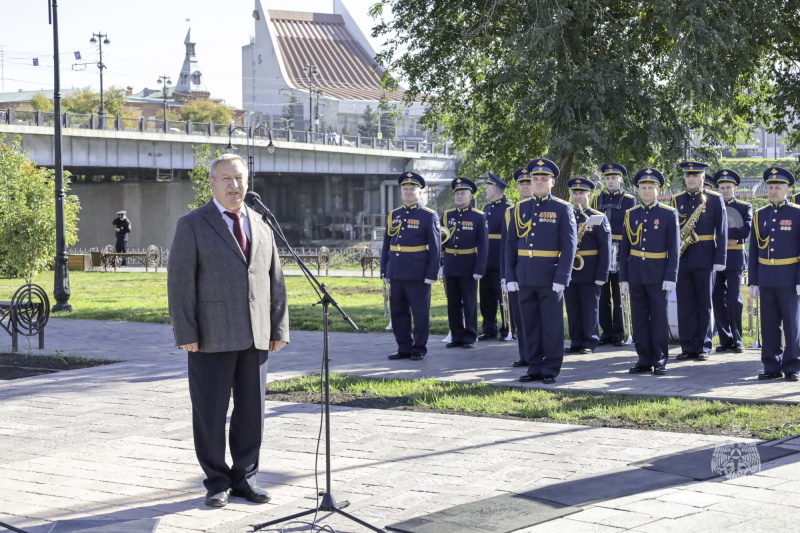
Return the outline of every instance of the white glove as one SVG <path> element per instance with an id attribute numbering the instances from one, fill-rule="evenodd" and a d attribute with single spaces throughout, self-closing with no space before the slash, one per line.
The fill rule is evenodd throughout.
<path id="1" fill-rule="evenodd" d="M 443 276 L 443 266 L 440 266 L 438 272 L 438 276 L 441 277 Z"/>
<path id="2" fill-rule="evenodd" d="M 626 295 L 629 294 L 629 282 L 621 282 L 620 285 L 620 291 L 622 295 Z"/>
<path id="3" fill-rule="evenodd" d="M 725 265 L 722 265 L 716 264 L 713 266 L 713 270 L 717 272 L 720 272 L 725 270 Z"/>
<path id="4" fill-rule="evenodd" d="M 800 285 L 796 285 L 796 292 L 799 297 L 800 295 Z"/>
<path id="5" fill-rule="evenodd" d="M 390 284 L 390 279 L 384 276 L 382 276 L 382 280 L 387 284 Z"/>
<path id="6" fill-rule="evenodd" d="M 662 290 L 669 292 L 670 291 L 674 290 L 676 287 L 676 282 L 670 281 L 664 281 L 662 285 Z"/>
<path id="7" fill-rule="evenodd" d="M 506 292 L 508 292 L 507 283 L 506 285 L 506 281 L 503 277 L 503 279 L 501 279 L 501 289 Z"/>
<path id="8" fill-rule="evenodd" d="M 758 298 L 760 293 L 759 286 L 755 285 L 757 286 L 751 286 L 750 289 L 750 296 L 754 298 Z"/>
<path id="9" fill-rule="evenodd" d="M 599 286 L 601 286 L 605 284 L 607 282 L 600 280 L 595 280 L 595 284 Z"/>
<path id="10" fill-rule="evenodd" d="M 509 282 L 505 285 L 507 286 L 507 291 L 510 292 L 515 292 L 519 291 L 519 286 L 518 282 Z"/>
<path id="11" fill-rule="evenodd" d="M 562 292 L 565 288 L 565 286 L 561 284 L 557 283 L 553 283 L 552 288 L 553 291 L 556 292 Z"/>
<path id="12" fill-rule="evenodd" d="M 476 280 L 480 280 L 483 276 L 479 274 L 473 274 L 473 278 Z"/>
<path id="13" fill-rule="evenodd" d="M 431 285 L 429 284 L 433 284 L 437 281 L 435 280 L 429 279 L 425 279 L 424 281 L 425 283 Z"/>

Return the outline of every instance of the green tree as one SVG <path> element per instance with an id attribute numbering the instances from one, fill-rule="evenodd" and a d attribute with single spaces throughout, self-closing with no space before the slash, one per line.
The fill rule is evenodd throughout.
<path id="1" fill-rule="evenodd" d="M 291 94 L 289 103 L 282 107 L 280 130 L 292 130 L 294 127 L 294 119 L 295 107 L 298 101 L 297 94 Z"/>
<path id="2" fill-rule="evenodd" d="M 378 55 L 387 88 L 395 89 L 400 78 L 409 86 L 404 98 L 408 103 L 422 99 L 428 108 L 422 123 L 432 132 L 441 127 L 465 156 L 459 172 L 476 175 L 488 170 L 506 175 L 535 157 L 550 157 L 561 166 L 563 179 L 559 179 L 557 193 L 566 195 L 566 177 L 594 172 L 606 160 L 618 160 L 633 169 L 655 164 L 668 174 L 677 175 L 675 161 L 681 157 L 691 134 L 707 147 L 704 157 L 714 160 L 717 146 L 731 146 L 769 115 L 772 64 L 768 59 L 778 26 L 792 23 L 785 13 L 784 0 L 766 0 L 755 3 L 745 0 L 653 0 L 644 3 L 613 0 L 573 0 L 565 3 L 548 0 L 512 0 L 449 2 L 419 2 L 415 0 L 379 0 L 370 13 L 379 18 L 384 8 L 391 8 L 392 20 L 379 20 L 372 34 L 388 39 L 389 46 Z"/>
<path id="3" fill-rule="evenodd" d="M 42 93 L 35 93 L 29 102 L 34 111 L 52 112 L 54 108 L 54 104 L 52 100 L 50 100 Z"/>
<path id="4" fill-rule="evenodd" d="M 234 109 L 229 106 L 208 100 L 193 100 L 184 105 L 180 110 L 180 119 L 186 121 L 203 123 L 228 124 L 234 116 Z"/>
<path id="5" fill-rule="evenodd" d="M 377 137 L 378 129 L 377 113 L 372 109 L 371 105 L 368 104 L 365 109 L 357 126 L 359 135 L 363 137 Z"/>
<path id="6" fill-rule="evenodd" d="M 20 139 L 8 143 L 4 142 L 4 136 L 0 135 L 0 228 L 0 275 L 7 277 L 22 277 L 29 281 L 39 272 L 47 268 L 55 256 L 55 244 L 56 236 L 54 191 L 55 183 L 54 171 L 37 166 L 22 152 Z M 66 194 L 64 204 L 66 245 L 73 245 L 77 240 L 77 225 L 80 206 L 77 196 Z M 65 192 L 70 188 L 65 178 Z"/>
<path id="7" fill-rule="evenodd" d="M 209 183 L 209 179 L 210 163 L 215 159 L 220 156 L 223 152 L 219 150 L 214 151 L 213 154 L 209 144 L 201 144 L 203 145 L 193 147 L 195 150 L 195 165 L 193 169 L 189 171 L 189 175 L 195 196 L 193 202 L 188 205 L 189 209 L 194 209 L 203 205 L 209 201 L 212 196 L 212 192 Z"/>
<path id="8" fill-rule="evenodd" d="M 93 114 L 99 114 L 100 108 L 100 94 L 88 87 L 74 91 L 62 99 L 62 107 L 64 111 L 72 113 L 88 115 Z M 103 92 L 103 99 L 104 109 L 106 116 L 125 116 L 127 99 L 125 90 L 112 87 Z"/>
<path id="9" fill-rule="evenodd" d="M 387 104 L 384 104 L 379 106 L 380 114 L 379 122 L 380 126 L 380 130 L 384 139 L 393 139 L 396 135 L 396 123 L 399 115 L 397 111 L 394 107 Z"/>

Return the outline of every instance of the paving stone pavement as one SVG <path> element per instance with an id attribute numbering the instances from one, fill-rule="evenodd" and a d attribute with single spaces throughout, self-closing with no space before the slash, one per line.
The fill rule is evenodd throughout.
<path id="1" fill-rule="evenodd" d="M 0 383 L 0 521 L 32 533 L 47 533 L 53 522 L 84 518 L 108 519 L 160 518 L 158 533 L 251 531 L 250 525 L 314 507 L 317 488 L 325 489 L 324 443 L 317 460 L 320 406 L 269 402 L 259 482 L 274 495 L 271 503 L 257 506 L 233 498 L 225 509 L 205 508 L 202 475 L 193 453 L 185 353 L 174 348 L 169 325 L 53 319 L 48 326 L 45 351 L 23 340 L 21 350 L 36 353 L 60 353 L 120 359 L 123 363 Z M 332 409 L 332 491 L 337 500 L 351 499 L 350 513 L 379 527 L 450 507 L 508 493 L 524 492 L 626 467 L 636 461 L 731 440 L 724 437 L 421 413 L 336 407 Z M 696 482 L 586 505 L 580 513 L 519 531 L 526 533 L 550 531 L 738 531 L 795 530 L 800 516 L 800 459 L 799 454 L 764 463 L 760 473 L 737 479 Z M 590 356 L 567 356 L 559 382 L 546 388 L 733 399 L 764 402 L 796 402 L 800 397 L 800 385 L 781 381 L 760 383 L 754 378 L 760 370 L 757 351 L 714 357 L 709 362 L 673 363 L 667 377 L 631 376 L 626 371 L 636 358 L 630 349 L 602 350 Z M 449 349 L 432 336 L 428 358 L 420 362 L 386 360 L 395 347 L 391 334 L 331 334 L 331 371 L 369 376 L 420 377 L 514 385 L 521 372 L 509 366 L 516 357 L 515 343 L 483 342 L 471 350 Z M 293 331 L 291 344 L 270 359 L 270 381 L 320 370 L 322 334 Z M 321 514 L 321 523 L 343 533 L 367 530 L 339 515 Z M 800 451 L 800 437 L 775 444 Z M 0 351 L 10 351 L 10 338 L 0 335 Z M 294 524 L 285 531 L 308 530 Z M 280 531 L 277 525 L 262 531 Z"/>

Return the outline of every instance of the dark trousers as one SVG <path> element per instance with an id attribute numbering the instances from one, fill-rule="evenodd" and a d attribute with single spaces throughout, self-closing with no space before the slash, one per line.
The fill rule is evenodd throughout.
<path id="1" fill-rule="evenodd" d="M 446 287 L 448 320 L 453 342 L 459 342 L 472 345 L 477 339 L 477 281 L 471 276 L 444 276 L 444 282 Z"/>
<path id="2" fill-rule="evenodd" d="M 601 287 L 592 282 L 588 283 L 572 284 L 564 290 L 564 299 L 567 312 L 570 342 L 570 346 L 577 348 L 587 348 L 594 350 L 599 345 L 599 326 L 598 322 L 599 308 L 599 302 Z"/>
<path id="3" fill-rule="evenodd" d="M 511 319 L 513 323 L 519 325 L 523 323 L 521 316 L 519 302 L 519 291 L 508 292 L 510 312 Z M 520 326 L 516 328 L 517 336 L 519 359 L 521 361 L 527 361 L 528 354 L 525 343 L 524 328 Z"/>
<path id="4" fill-rule="evenodd" d="M 761 359 L 766 373 L 782 372 L 787 373 L 800 372 L 800 304 L 800 298 L 797 294 L 794 286 L 773 288 L 765 287 L 760 287 L 760 315 L 762 342 Z"/>
<path id="5" fill-rule="evenodd" d="M 712 300 L 716 329 L 722 346 L 742 346 L 742 323 L 743 301 L 741 294 L 742 278 L 742 271 L 729 270 L 715 273 L 716 278 L 712 294 Z"/>
<path id="6" fill-rule="evenodd" d="M 600 338 L 604 340 L 616 341 L 617 340 L 625 340 L 624 322 L 623 321 L 621 299 L 619 280 L 619 272 L 614 273 L 609 273 L 608 283 L 604 284 L 601 288 L 599 300 L 599 324 L 602 331 Z"/>
<path id="7" fill-rule="evenodd" d="M 189 388 L 193 414 L 193 431 L 196 456 L 206 476 L 204 484 L 209 492 L 221 492 L 231 488 L 243 490 L 256 484 L 256 476 L 259 464 L 259 453 L 262 440 L 268 353 L 251 346 L 248 350 L 214 353 L 190 352 L 188 356 L 188 370 Z M 229 468 L 226 462 L 225 425 L 232 390 L 233 396 L 233 410 L 230 418 L 229 441 L 232 464 Z"/>
<path id="8" fill-rule="evenodd" d="M 480 311 L 482 319 L 482 333 L 494 337 L 498 336 L 499 332 L 497 317 L 498 307 L 502 305 L 501 301 L 502 297 L 501 280 L 500 270 L 493 268 L 487 268 L 484 275 L 479 282 L 480 306 Z"/>
<path id="9" fill-rule="evenodd" d="M 662 283 L 644 285 L 629 283 L 633 336 L 639 365 L 648 367 L 659 366 L 666 366 L 668 358 L 669 342 L 668 308 L 668 292 L 662 289 Z"/>
<path id="10" fill-rule="evenodd" d="M 523 319 L 518 329 L 524 330 L 523 336 L 527 357 L 529 375 L 540 375 L 544 377 L 557 377 L 560 372 L 564 353 L 563 292 L 556 292 L 552 290 L 551 286 L 541 287 L 522 286 L 519 292 L 520 315 Z"/>
<path id="11" fill-rule="evenodd" d="M 691 354 L 710 353 L 712 347 L 711 308 L 711 298 L 714 278 L 711 269 L 679 269 L 676 289 L 678 320 L 678 328 L 682 352 Z"/>
<path id="12" fill-rule="evenodd" d="M 116 240 L 115 249 L 116 253 L 128 253 L 128 233 L 122 234 L 117 232 L 116 236 Z M 123 266 L 127 266 L 127 259 L 122 259 L 121 264 Z"/>
<path id="13" fill-rule="evenodd" d="M 391 322 L 399 353 L 426 355 L 429 331 L 431 287 L 422 280 L 394 280 L 390 280 L 390 292 L 391 296 L 390 309 Z M 412 333 L 412 317 L 413 319 L 413 336 Z"/>

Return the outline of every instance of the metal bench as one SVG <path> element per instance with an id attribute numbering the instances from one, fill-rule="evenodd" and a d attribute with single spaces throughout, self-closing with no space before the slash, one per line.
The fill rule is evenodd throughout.
<path id="1" fill-rule="evenodd" d="M 121 264 L 122 259 L 132 259 L 142 264 L 148 272 L 151 267 L 157 272 L 160 264 L 160 249 L 154 245 L 150 245 L 145 252 L 133 253 L 117 253 L 114 245 L 108 245 L 101 251 L 92 250 L 92 267 L 102 267 L 106 272 L 110 266 L 116 271 L 117 267 Z"/>
<path id="2" fill-rule="evenodd" d="M 323 246 L 318 249 L 317 254 L 296 254 L 302 261 L 307 263 L 316 264 L 317 270 L 317 275 L 320 275 L 320 271 L 324 268 L 326 277 L 329 273 L 330 259 L 331 256 L 330 251 L 327 246 Z M 283 266 L 290 262 L 294 262 L 294 257 L 283 249 L 279 253 L 281 265 Z"/>
<path id="3" fill-rule="evenodd" d="M 366 278 L 366 269 L 369 268 L 371 277 L 374 277 L 374 270 L 376 267 L 380 268 L 380 256 L 375 256 L 371 248 L 365 247 L 361 253 L 360 261 L 362 269 L 362 276 Z"/>
<path id="4" fill-rule="evenodd" d="M 38 335 L 39 341 L 39 349 L 44 349 L 44 329 L 49 319 L 50 311 L 50 304 L 46 293 L 40 286 L 33 284 L 25 284 L 18 289 L 9 301 L 0 301 L 0 325 L 12 337 L 12 352 L 18 351 L 18 335 L 31 336 Z"/>

